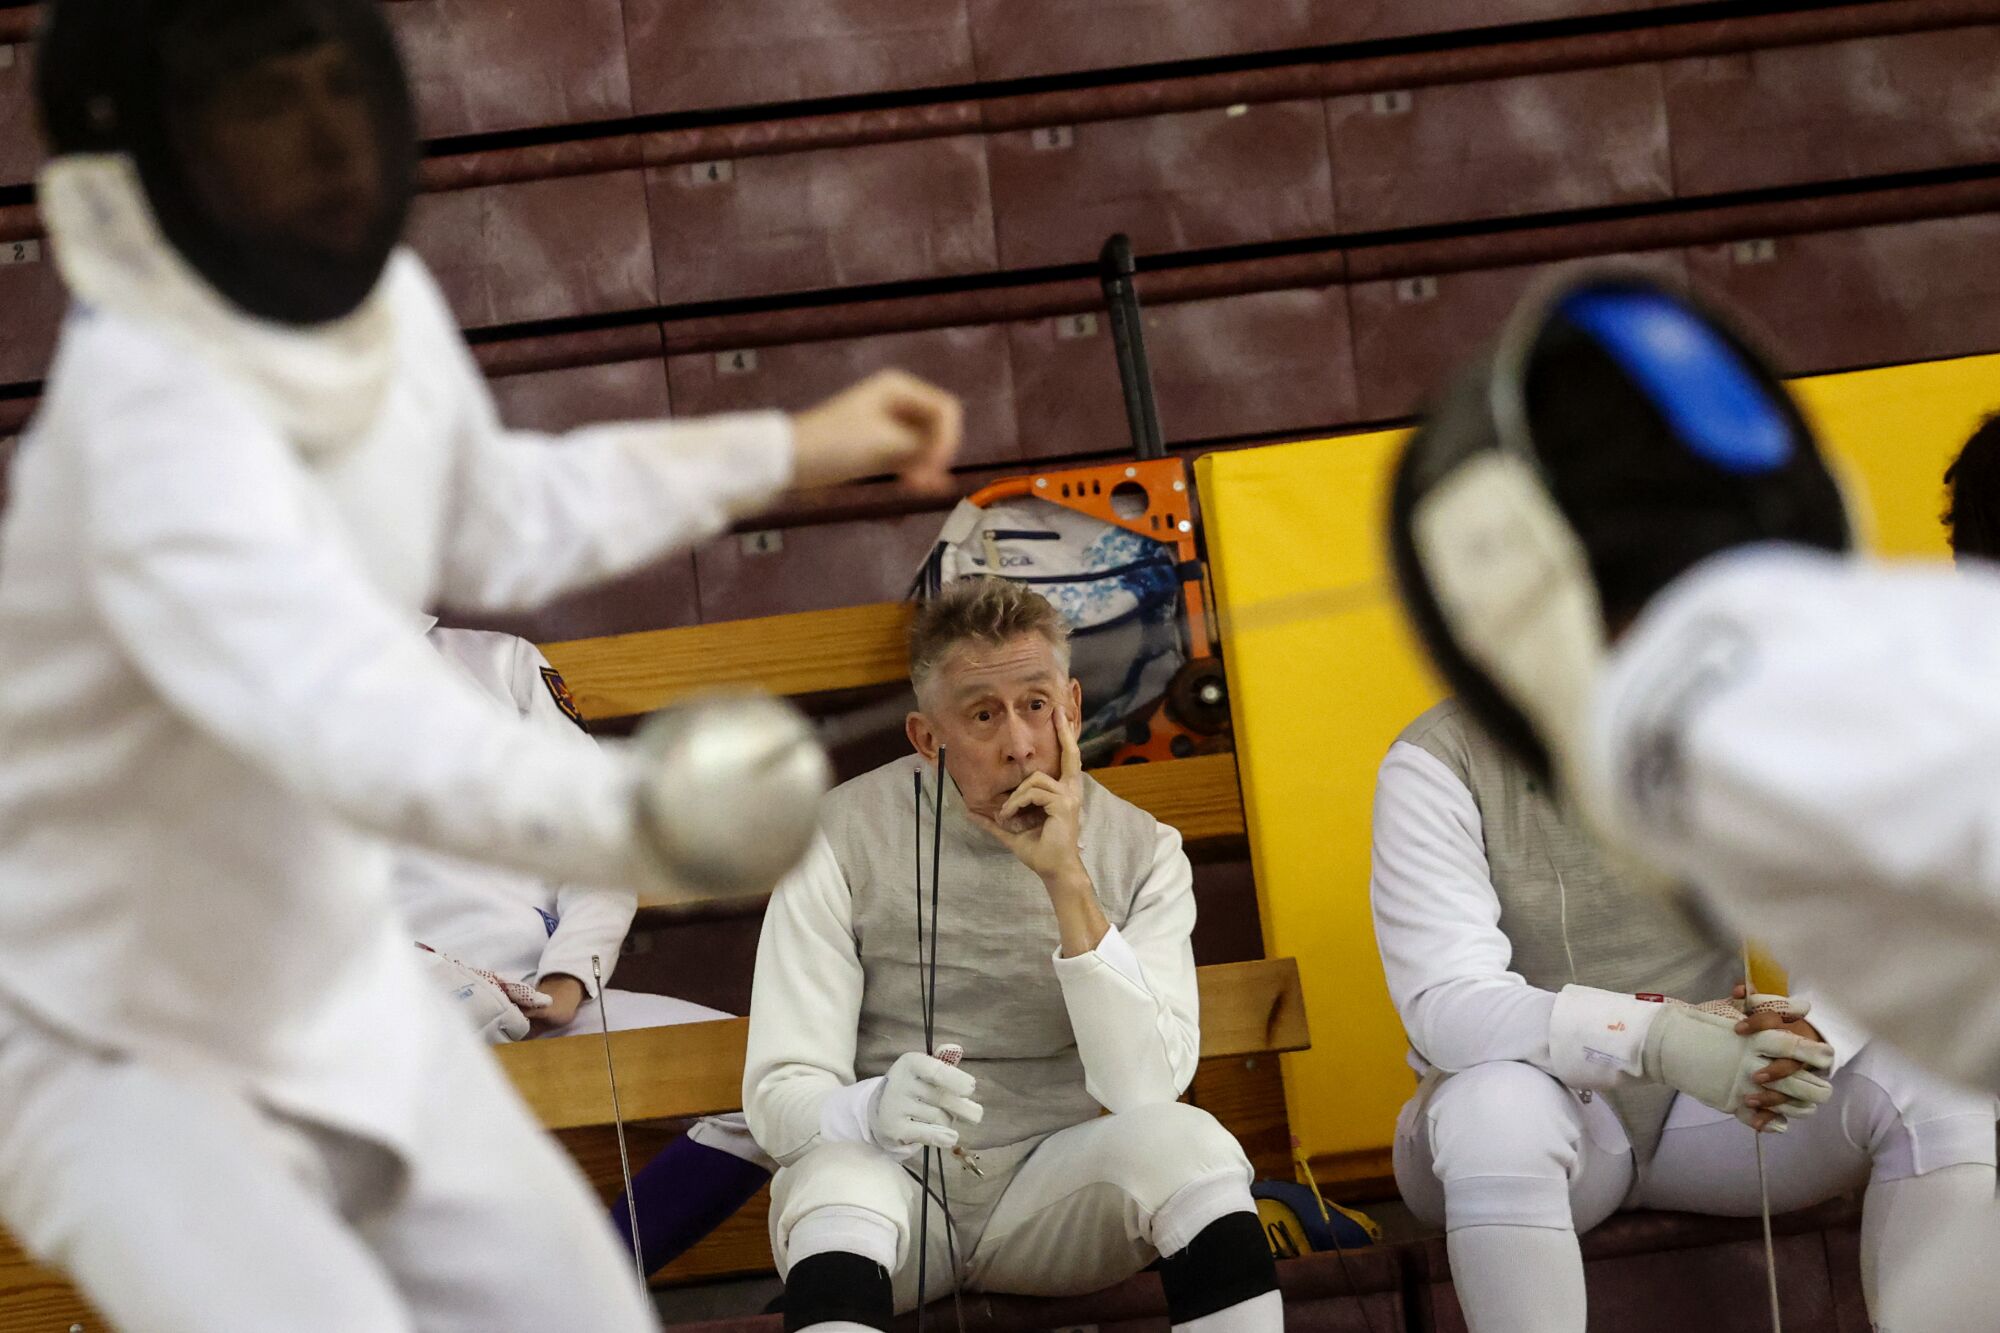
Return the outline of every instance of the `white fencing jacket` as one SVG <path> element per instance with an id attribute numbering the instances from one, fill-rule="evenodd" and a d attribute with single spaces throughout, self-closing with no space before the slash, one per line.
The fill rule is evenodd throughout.
<path id="1" fill-rule="evenodd" d="M 1114 1111 L 1177 1098 L 1194 1076 L 1200 1049 L 1198 981 L 1190 941 L 1196 913 L 1190 868 L 1177 830 L 1146 817 L 1087 778 L 1084 853 L 1103 901 L 1120 904 L 1106 935 L 1090 953 L 1062 958 L 1044 889 L 987 835 L 948 814 L 946 883 L 938 947 L 950 975 L 939 986 L 937 1036 L 965 1048 L 967 1070 L 989 1079 L 988 1116 L 978 1127 L 961 1126 L 968 1148 L 1014 1144 L 1088 1118 L 1095 1104 Z M 902 974 L 888 960 L 906 937 L 915 951 L 914 914 L 896 919 L 915 881 L 897 878 L 910 832 L 908 807 L 842 804 L 858 791 L 904 793 L 914 759 L 895 762 L 836 789 L 828 810 L 855 809 L 852 817 L 838 817 L 774 894 L 759 939 L 744 1084 L 745 1114 L 760 1145 L 787 1166 L 826 1139 L 873 1143 L 870 1103 L 894 1057 L 881 1050 L 871 1066 L 864 1053 L 883 1044 L 870 1025 L 871 975 L 895 995 Z M 1124 882 L 1112 882 L 1112 819 L 1147 825 L 1130 849 L 1140 869 Z M 1048 1085 L 1062 1061 L 1030 1058 L 984 1060 L 990 1052 L 1020 1053 L 1024 1042 L 1040 1053 L 1074 1045 L 1068 1076 L 1083 1086 Z M 833 837 L 885 872 L 880 879 L 850 884 Z M 975 858 L 997 867 L 1006 882 L 969 880 L 964 864 Z M 891 935 L 864 949 L 859 933 L 870 914 Z M 1025 1015 L 1037 1030 L 1009 1029 L 1010 1016 Z M 1005 1107 L 990 1101 L 995 1086 L 1009 1092 Z M 913 995 L 903 1020 L 912 1021 L 919 1005 Z M 985 915 L 1021 912 L 997 923 Z"/>
<path id="2" fill-rule="evenodd" d="M 1412 1044 L 1409 1061 L 1420 1075 L 1435 1067 L 1455 1072 L 1495 1060 L 1525 1062 L 1561 1078 L 1580 1065 L 1579 1034 L 1600 1028 L 1599 1017 L 1650 1018 L 1659 1005 L 1629 1009 L 1623 996 L 1573 986 L 1560 993 L 1532 986 L 1513 966 L 1514 945 L 1501 926 L 1503 911 L 1487 859 L 1481 816 L 1471 791 L 1442 761 L 1416 745 L 1400 741 L 1390 747 L 1379 771 L 1374 813 L 1371 894 L 1374 924 L 1388 988 Z M 1844 1065 L 1867 1042 L 1867 1033 L 1815 1002 L 1811 1020 Z M 1624 1048 L 1626 1071 L 1636 1074 L 1644 1033 L 1642 1026 Z M 1608 1068 L 1596 1080 L 1576 1082 L 1579 1087 L 1617 1087 L 1618 1077 Z M 1793 977 L 1794 995 L 1810 999 L 1804 980 Z"/>
<path id="3" fill-rule="evenodd" d="M 1591 803 L 1611 835 L 1663 870 L 1694 882 L 1714 909 L 1782 957 L 1806 960 L 1828 995 L 1871 1030 L 1969 1086 L 2000 1090 L 2000 572 L 1886 565 L 1769 545 L 1711 559 L 1674 584 L 1618 643 L 1596 692 L 1586 761 Z"/>
<path id="4" fill-rule="evenodd" d="M 446 603 L 474 610 L 527 607 L 713 534 L 788 482 L 790 430 L 780 414 L 585 429 L 560 440 L 505 431 L 447 307 L 418 259 L 401 251 L 387 274 L 396 363 L 376 424 L 354 445 L 305 459 L 225 376 L 136 321 L 80 306 L 68 318 L 40 414 L 12 465 L 12 501 L 0 532 L 0 997 L 74 1040 L 212 1068 L 305 1115 L 393 1131 L 404 1122 L 395 1098 L 423 1095 L 402 1041 L 424 990 L 388 889 L 391 839 L 580 882 L 630 883 L 633 761 L 617 750 L 563 744 L 465 683 L 411 628 L 421 609 Z"/>
<path id="5" fill-rule="evenodd" d="M 622 885 L 596 886 L 496 868 L 478 860 L 409 849 L 397 857 L 394 894 L 414 938 L 447 955 L 510 980 L 533 984 L 545 976 L 568 975 L 581 982 L 587 996 L 596 994 L 591 959 L 600 957 L 603 976 L 608 982 L 638 906 L 635 893 Z M 510 706 L 557 745 L 596 747 L 568 710 L 573 707 L 560 676 L 533 644 L 512 635 L 488 631 L 434 628 L 426 636 L 448 664 L 485 693 Z"/>

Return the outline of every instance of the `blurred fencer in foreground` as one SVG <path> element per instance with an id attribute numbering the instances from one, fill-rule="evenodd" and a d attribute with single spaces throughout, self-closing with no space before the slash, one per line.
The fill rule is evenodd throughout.
<path id="1" fill-rule="evenodd" d="M 2000 770 L 2000 582 L 1988 568 L 1897 567 L 1852 553 L 1854 521 L 1802 414 L 1765 363 L 1725 324 L 1686 298 L 1621 273 L 1589 272 L 1553 282 L 1517 309 L 1490 356 L 1456 381 L 1400 459 L 1392 495 L 1391 552 L 1400 591 L 1425 644 L 1471 715 L 1518 758 L 1556 782 L 1635 878 L 1671 895 L 1719 939 L 1750 935 L 1819 978 L 1826 996 L 1871 1031 L 1968 1089 L 2000 1091 Z M 2000 1234 L 1989 1182 L 1947 1229 L 1933 1225 L 1939 1199 L 1909 1196 L 1934 1218 L 1888 1209 L 1871 1226 L 1931 1229 L 1891 1298 L 1899 1329 L 1987 1327 L 2000 1288 L 1990 1260 Z M 1617 1034 L 1600 1033 L 1585 1046 L 1616 1051 Z"/>
<path id="2" fill-rule="evenodd" d="M 1392 505 L 1392 555 L 1404 600 L 1431 654 L 1483 726 L 1536 769 L 1556 775 L 1609 845 L 1727 925 L 1811 966 L 1829 996 L 1863 1024 L 1964 1085 L 2000 1090 L 2000 862 L 1989 850 L 2000 843 L 2000 706 L 1989 687 L 2000 667 L 2000 580 L 1984 568 L 1899 566 L 1857 555 L 1843 494 L 1792 399 L 1751 350 L 1709 313 L 1633 278 L 1598 274 L 1572 279 L 1518 309 L 1492 357 L 1456 383 L 1400 460 Z"/>
<path id="3" fill-rule="evenodd" d="M 711 535 L 784 489 L 892 472 L 935 485 L 957 448 L 958 404 L 902 375 L 879 376 L 806 413 L 595 427 L 552 442 L 504 430 L 449 311 L 419 259 L 398 244 L 417 157 L 407 87 L 387 28 L 369 0 L 55 0 L 39 47 L 42 111 L 53 154 L 38 196 L 73 303 L 39 416 L 17 457 L 0 552 L 0 1155 L 0 1217 L 35 1254 L 67 1269 L 121 1329 L 144 1331 L 652 1328 L 653 1316 L 593 1198 L 419 970 L 387 897 L 392 840 L 667 900 L 766 888 L 802 850 L 827 769 L 800 718 L 775 702 L 744 698 L 667 717 L 634 746 L 559 746 L 452 674 L 415 631 L 425 607 L 527 607 Z"/>

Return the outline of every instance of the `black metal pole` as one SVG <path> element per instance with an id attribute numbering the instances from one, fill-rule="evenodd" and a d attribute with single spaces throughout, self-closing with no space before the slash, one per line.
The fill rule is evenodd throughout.
<path id="1" fill-rule="evenodd" d="M 1134 283 L 1135 264 L 1130 239 L 1121 232 L 1109 238 L 1100 253 L 1101 282 L 1107 306 L 1129 428 L 1136 457 L 1144 461 L 1164 458 L 1166 451 L 1159 423 L 1141 313 Z"/>

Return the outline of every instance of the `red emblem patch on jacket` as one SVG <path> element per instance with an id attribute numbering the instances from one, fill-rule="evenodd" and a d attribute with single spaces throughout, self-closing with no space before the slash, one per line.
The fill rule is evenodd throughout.
<path id="1" fill-rule="evenodd" d="M 542 667 L 539 673 L 557 705 L 563 713 L 580 727 L 585 725 L 583 716 L 568 686 L 558 671 L 552 667 Z"/>

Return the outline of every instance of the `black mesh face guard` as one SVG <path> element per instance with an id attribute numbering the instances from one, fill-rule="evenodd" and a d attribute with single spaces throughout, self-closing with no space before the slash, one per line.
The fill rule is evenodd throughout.
<path id="1" fill-rule="evenodd" d="M 1546 780 L 1551 773 L 1550 755 L 1532 725 L 1459 644 L 1419 554 L 1415 536 L 1415 514 L 1424 497 L 1458 465 L 1481 452 L 1500 448 L 1487 407 L 1492 370 L 1485 362 L 1460 375 L 1403 450 L 1392 477 L 1388 534 L 1391 570 L 1404 609 L 1432 663 L 1450 689 L 1499 743 Z"/>
<path id="2" fill-rule="evenodd" d="M 1852 546 L 1852 526 L 1843 498 L 1803 418 L 1768 363 L 1711 311 L 1630 271 L 1605 267 L 1564 274 L 1522 302 L 1488 356 L 1461 373 L 1409 441 L 1397 463 L 1391 487 L 1388 538 L 1391 569 L 1405 610 L 1441 677 L 1494 738 L 1546 780 L 1552 768 L 1548 744 L 1517 705 L 1464 648 L 1415 539 L 1417 514 L 1430 494 L 1465 463 L 1486 453 L 1502 452 L 1528 463 L 1583 546 L 1612 634 L 1674 577 L 1721 550 L 1762 541 L 1787 541 L 1838 551 Z M 1734 474 L 1696 456 L 1643 385 L 1562 316 L 1572 296 L 1605 291 L 1663 295 L 1719 337 L 1787 425 L 1793 452 L 1783 466 L 1755 475 Z"/>
<path id="3" fill-rule="evenodd" d="M 175 250 L 223 296 L 248 315 L 288 326 L 313 326 L 351 314 L 375 287 L 402 232 L 415 187 L 416 138 L 408 87 L 392 34 L 372 0 L 55 0 L 45 24 L 39 76 L 43 125 L 54 153 L 119 152 L 132 157 L 161 230 Z M 257 179 L 232 182 L 210 132 L 222 90 L 251 77 L 264 80 L 257 116 L 292 117 L 292 141 L 303 146 L 288 158 L 267 156 Z M 215 206 L 216 197 L 254 197 L 273 175 L 295 189 L 292 223 L 254 224 Z M 322 101 L 286 97 L 274 72 L 316 50 L 336 72 L 313 91 Z M 325 240 L 324 211 L 345 208 L 354 215 L 339 245 Z M 329 133 L 330 107 L 345 107 L 350 129 L 344 138 Z M 366 129 L 352 132 L 357 115 Z"/>

